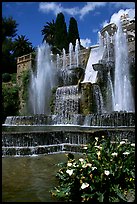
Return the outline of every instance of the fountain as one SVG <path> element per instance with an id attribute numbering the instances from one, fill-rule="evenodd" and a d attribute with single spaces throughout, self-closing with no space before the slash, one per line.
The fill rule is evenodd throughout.
<path id="1" fill-rule="evenodd" d="M 117 111 L 125 111 L 123 110 L 130 111 L 135 111 L 134 106 L 134 102 L 133 97 L 131 84 L 129 76 L 129 70 L 128 53 L 127 40 L 126 33 L 124 33 L 122 29 L 121 23 L 119 20 L 118 24 L 118 28 L 115 37 L 115 75 L 114 94 L 115 102 L 114 106 L 114 110 Z M 120 53 L 119 51 L 120 49 Z"/>
<path id="2" fill-rule="evenodd" d="M 31 116 L 10 116 L 6 118 L 5 124 L 3 124 L 2 143 L 2 151 L 3 156 L 14 155 L 14 156 L 40 154 L 50 154 L 58 152 L 82 152 L 82 146 L 90 142 L 93 137 L 105 134 L 112 140 L 116 135 L 122 138 L 126 138 L 131 141 L 135 141 L 135 114 L 130 80 L 129 75 L 128 56 L 126 40 L 126 36 L 118 24 L 116 32 L 112 37 L 106 31 L 105 33 L 104 43 L 100 37 L 100 46 L 91 47 L 89 58 L 86 66 L 82 68 L 79 56 L 80 54 L 80 47 L 77 39 L 75 49 L 73 48 L 72 43 L 70 43 L 68 55 L 63 48 L 62 56 L 57 55 L 54 59 L 52 57 L 49 45 L 45 43 L 38 48 L 37 66 L 35 71 L 32 71 L 30 87 L 30 100 L 32 109 L 30 115 Z M 51 114 L 49 104 L 52 88 L 56 86 L 54 113 Z M 107 81 L 103 81 L 105 89 L 104 95 L 100 83 L 104 76 Z M 124 65 L 123 61 L 127 62 Z"/>

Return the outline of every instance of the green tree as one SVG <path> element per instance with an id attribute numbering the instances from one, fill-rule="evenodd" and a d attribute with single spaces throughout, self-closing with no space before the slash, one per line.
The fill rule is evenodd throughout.
<path id="1" fill-rule="evenodd" d="M 55 27 L 55 46 L 57 53 L 63 52 L 62 51 L 63 47 L 67 52 L 68 50 L 68 42 L 67 29 L 65 19 L 63 13 L 58 13 L 56 20 Z"/>
<path id="2" fill-rule="evenodd" d="M 29 54 L 29 53 L 34 51 L 34 48 L 32 47 L 32 43 L 30 42 L 29 41 L 26 37 L 25 35 L 20 35 L 22 36 L 18 36 L 15 40 L 13 46 L 13 53 L 15 58 L 22 56 L 22 55 Z"/>
<path id="3" fill-rule="evenodd" d="M 68 40 L 70 44 L 70 41 L 73 45 L 74 47 L 76 43 L 77 38 L 79 42 L 80 45 L 80 40 L 79 33 L 78 29 L 77 22 L 74 17 L 71 17 L 69 22 L 68 35 Z"/>
<path id="4" fill-rule="evenodd" d="M 14 37 L 16 36 L 17 28 L 18 24 L 16 22 L 12 17 L 6 18 L 7 17 L 2 17 L 2 43 L 7 37 L 11 37 L 9 38 Z"/>
<path id="5" fill-rule="evenodd" d="M 6 17 L 2 18 L 2 69 L 2 73 L 11 73 L 16 72 L 16 62 L 13 55 L 13 37 L 17 36 L 16 35 L 17 29 L 17 25 L 18 25 L 15 20 L 14 21 L 12 17 L 7 18 Z"/>
<path id="6" fill-rule="evenodd" d="M 18 87 L 17 85 L 13 85 L 10 81 L 9 83 L 2 83 L 2 122 L 4 122 L 4 120 L 5 120 L 7 116 L 18 115 L 19 102 L 18 93 Z"/>
<path id="7" fill-rule="evenodd" d="M 45 41 L 50 45 L 54 46 L 55 32 L 55 23 L 53 19 L 52 22 L 46 22 L 47 26 L 46 24 L 42 30 L 41 30 L 43 37 L 43 43 Z"/>

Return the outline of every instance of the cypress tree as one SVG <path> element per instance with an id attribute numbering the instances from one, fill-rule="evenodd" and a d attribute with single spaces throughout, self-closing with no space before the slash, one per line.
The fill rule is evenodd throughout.
<path id="1" fill-rule="evenodd" d="M 62 51 L 63 47 L 67 52 L 68 50 L 68 42 L 67 29 L 65 19 L 63 13 L 58 13 L 55 24 L 55 47 L 57 51 L 57 53 L 63 52 Z"/>
<path id="2" fill-rule="evenodd" d="M 76 39 L 78 39 L 80 45 L 80 40 L 79 33 L 78 29 L 77 22 L 74 17 L 71 17 L 69 22 L 68 35 L 68 40 L 70 44 L 70 41 L 73 45 L 74 47 L 76 43 Z"/>

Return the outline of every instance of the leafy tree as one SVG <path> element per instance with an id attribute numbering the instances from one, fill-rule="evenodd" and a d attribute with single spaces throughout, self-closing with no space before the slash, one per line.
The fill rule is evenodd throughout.
<path id="1" fill-rule="evenodd" d="M 56 48 L 57 53 L 63 52 L 62 51 L 63 47 L 67 52 L 68 50 L 68 42 L 67 29 L 64 16 L 63 13 L 58 13 L 56 20 L 55 27 L 55 46 L 57 49 Z"/>
<path id="2" fill-rule="evenodd" d="M 12 17 L 7 18 L 5 17 L 3 18 L 2 16 L 2 43 L 7 37 L 11 37 L 9 38 L 14 37 L 16 36 L 17 28 L 18 25 L 15 20 L 14 21 Z"/>
<path id="3" fill-rule="evenodd" d="M 27 54 L 33 51 L 32 45 L 33 44 L 29 42 L 28 39 L 25 39 L 25 36 L 22 35 L 17 37 L 14 41 L 14 37 L 16 37 L 17 27 L 18 25 L 15 20 L 14 21 L 12 17 L 7 18 L 6 17 L 2 18 L 2 69 L 2 73 L 16 73 L 17 69 L 16 61 L 17 57 L 19 57 L 25 54 Z"/>
<path id="4" fill-rule="evenodd" d="M 13 84 L 9 82 L 8 84 L 6 83 L 2 83 L 2 122 L 4 122 L 4 120 L 5 120 L 7 116 L 14 115 L 18 115 L 19 102 L 18 93 L 18 86 L 16 85 L 11 85 Z"/>
<path id="5" fill-rule="evenodd" d="M 33 46 L 32 48 L 32 43 L 30 42 L 29 41 L 26 37 L 25 35 L 20 35 L 22 36 L 18 36 L 15 40 L 13 46 L 13 53 L 16 58 L 26 54 L 30 54 L 29 53 L 34 51 Z"/>
<path id="6" fill-rule="evenodd" d="M 68 40 L 70 44 L 70 41 L 73 45 L 74 47 L 76 43 L 76 39 L 78 39 L 80 45 L 80 40 L 78 28 L 77 23 L 78 22 L 74 19 L 76 18 L 71 17 L 69 22 L 68 35 Z"/>
<path id="7" fill-rule="evenodd" d="M 53 19 L 52 22 L 46 22 L 47 25 L 45 26 L 44 27 L 41 32 L 43 33 L 41 34 L 45 37 L 43 37 L 43 43 L 45 40 L 48 44 L 53 46 L 54 45 L 55 33 L 55 23 Z"/>

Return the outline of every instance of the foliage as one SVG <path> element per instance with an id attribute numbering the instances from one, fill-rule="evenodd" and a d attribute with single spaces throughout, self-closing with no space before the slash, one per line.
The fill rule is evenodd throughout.
<path id="1" fill-rule="evenodd" d="M 10 83 L 2 83 L 2 121 L 4 121 L 6 117 L 7 116 L 14 115 L 18 115 L 19 104 L 18 91 L 18 87 L 17 85 L 13 85 L 12 82 L 8 82 Z"/>
<path id="2" fill-rule="evenodd" d="M 11 75 L 8 73 L 3 73 L 2 76 L 2 82 L 9 82 L 11 79 Z"/>
<path id="3" fill-rule="evenodd" d="M 7 37 L 15 37 L 16 36 L 17 28 L 18 25 L 15 20 L 11 17 L 7 18 L 5 17 L 3 18 L 2 16 L 2 43 L 6 38 Z"/>
<path id="4" fill-rule="evenodd" d="M 55 31 L 55 23 L 53 19 L 52 22 L 46 22 L 47 25 L 45 26 L 44 27 L 41 32 L 42 32 L 42 35 L 44 35 L 43 39 L 43 43 L 45 40 L 48 44 L 53 46 L 54 45 Z"/>
<path id="5" fill-rule="evenodd" d="M 80 45 L 80 39 L 78 30 L 77 21 L 76 22 L 75 18 L 71 17 L 69 22 L 68 35 L 68 40 L 70 44 L 70 41 L 73 45 L 74 47 L 76 43 L 77 38 L 78 40 Z"/>
<path id="6" fill-rule="evenodd" d="M 17 71 L 17 66 L 16 61 L 18 56 L 19 57 L 25 54 L 27 54 L 33 51 L 34 50 L 31 43 L 27 40 L 29 39 L 25 39 L 25 36 L 22 35 L 15 39 L 14 38 L 17 34 L 16 35 L 18 25 L 15 20 L 14 21 L 12 17 L 6 18 L 2 18 L 2 73 L 16 73 Z"/>
<path id="7" fill-rule="evenodd" d="M 52 52 L 55 54 L 61 54 L 63 47 L 66 51 L 66 54 L 69 50 L 69 44 L 71 41 L 74 46 L 76 43 L 76 39 L 78 39 L 80 45 L 80 39 L 78 29 L 77 22 L 72 16 L 70 19 L 68 32 L 67 33 L 67 28 L 64 15 L 63 13 L 58 13 L 57 18 L 56 16 L 56 21 L 52 20 L 51 22 L 46 22 L 46 24 L 41 31 L 43 36 L 43 42 L 45 41 L 50 45 L 51 45 Z"/>
<path id="8" fill-rule="evenodd" d="M 28 88 L 30 77 L 30 70 L 28 69 L 26 70 L 24 70 L 22 74 L 22 78 L 23 92 L 23 100 L 25 100 L 25 102 L 28 98 Z"/>
<path id="9" fill-rule="evenodd" d="M 73 154 L 68 154 L 68 162 L 60 164 L 61 167 L 57 173 L 57 177 L 59 181 L 59 186 L 51 191 L 52 195 L 64 201 L 68 201 L 91 202 L 89 201 L 98 202 L 128 202 L 128 197 L 130 194 L 130 201 L 134 199 L 134 195 L 132 195 L 135 190 L 135 144 L 130 142 L 125 139 L 121 141 L 117 138 L 115 142 L 111 142 L 109 138 L 101 137 L 95 137 L 95 140 L 88 145 L 84 147 L 85 151 L 83 157 L 76 161 Z"/>
<path id="10" fill-rule="evenodd" d="M 63 48 L 67 51 L 68 51 L 68 42 L 67 29 L 65 19 L 63 13 L 58 13 L 55 24 L 55 34 L 56 32 L 55 39 L 55 47 L 57 47 L 58 48 L 61 53 Z M 58 50 L 57 51 L 58 53 Z"/>
<path id="11" fill-rule="evenodd" d="M 34 51 L 33 46 L 32 48 L 32 43 L 30 42 L 29 41 L 26 37 L 25 35 L 20 35 L 22 36 L 18 36 L 15 40 L 13 46 L 13 50 L 14 54 L 13 52 L 15 58 L 19 57 L 23 55 L 28 54 Z"/>
<path id="12" fill-rule="evenodd" d="M 55 104 L 55 99 L 56 91 L 58 87 L 57 86 L 53 88 L 52 91 L 50 102 L 50 106 L 51 114 L 54 114 Z"/>

